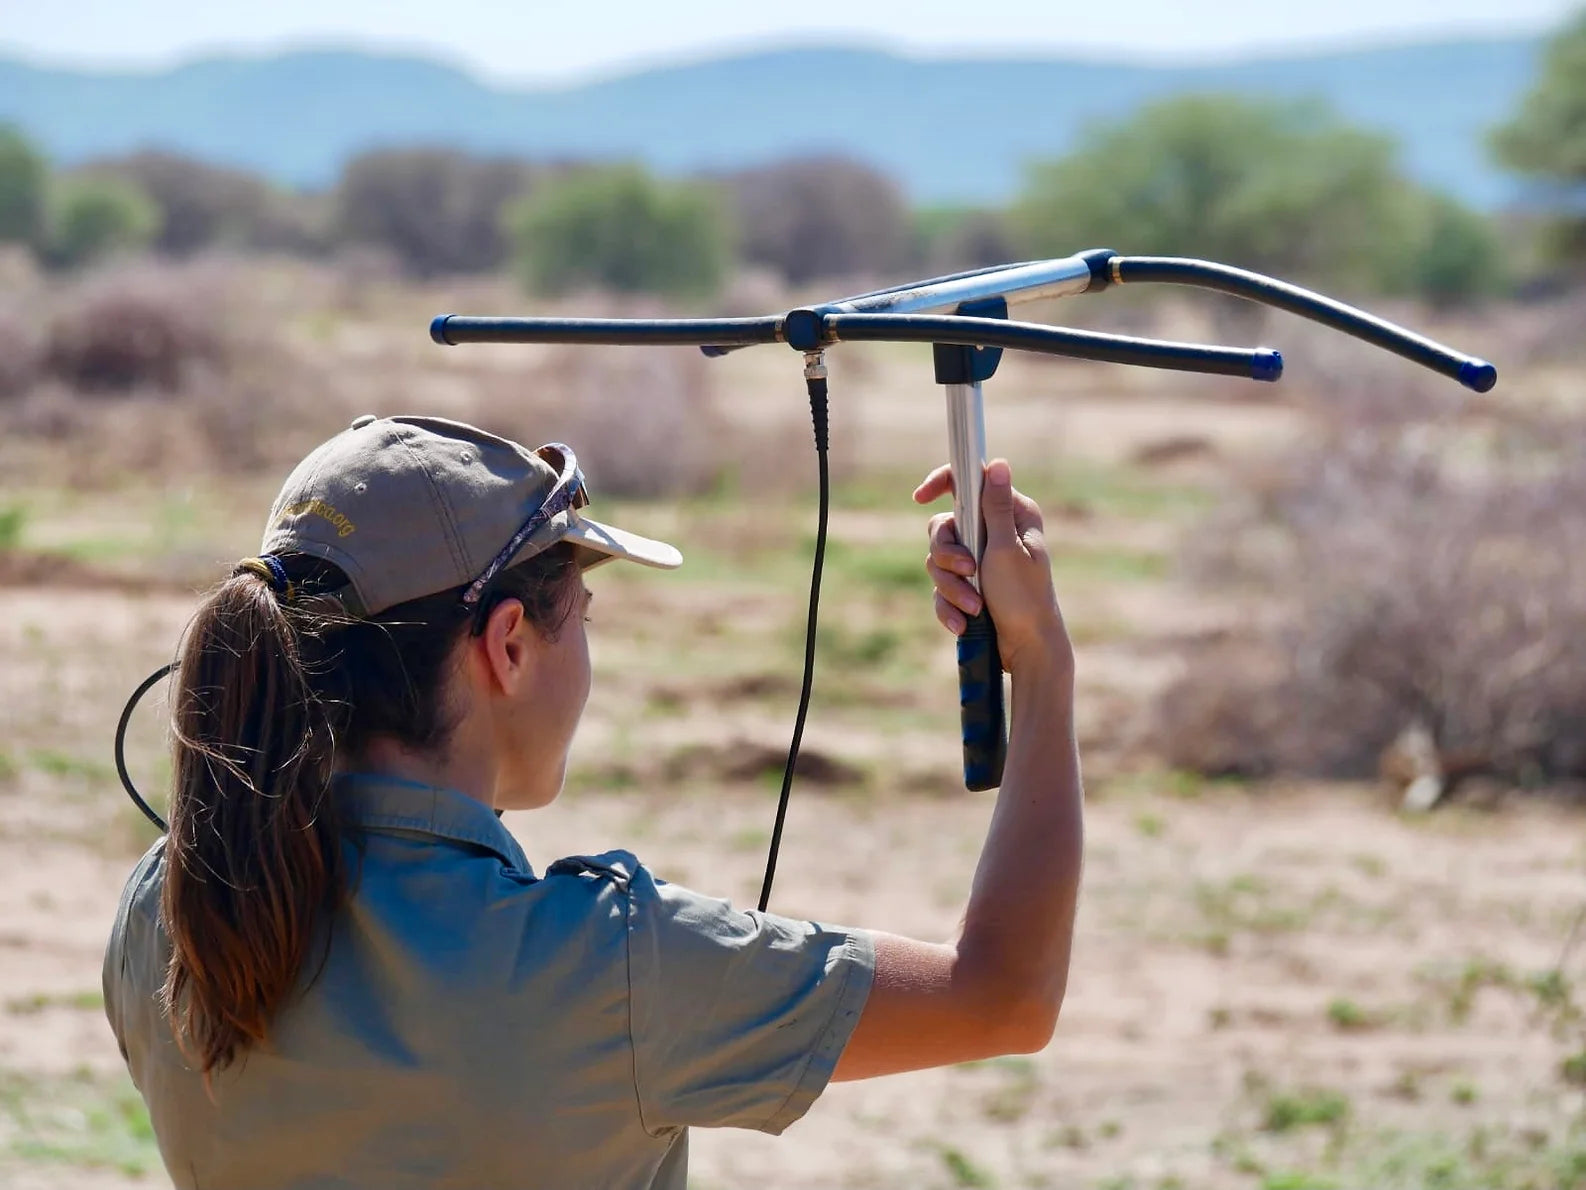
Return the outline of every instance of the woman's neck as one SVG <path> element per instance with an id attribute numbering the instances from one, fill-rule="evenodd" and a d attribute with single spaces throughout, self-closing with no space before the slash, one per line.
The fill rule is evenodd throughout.
<path id="1" fill-rule="evenodd" d="M 448 739 L 444 748 L 437 752 L 414 750 L 389 737 L 375 737 L 358 753 L 348 757 L 338 768 L 348 771 L 379 773 L 426 785 L 458 791 L 494 809 L 497 771 L 490 747 L 483 742 L 465 738 L 469 733 L 465 722 Z"/>

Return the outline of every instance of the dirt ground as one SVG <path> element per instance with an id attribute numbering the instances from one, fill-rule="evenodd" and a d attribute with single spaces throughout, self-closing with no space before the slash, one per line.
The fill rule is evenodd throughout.
<path id="1" fill-rule="evenodd" d="M 1137 747 L 1142 709 L 1182 664 L 1174 640 L 1239 622 L 1252 607 L 1193 594 L 1172 568 L 1173 551 L 1223 485 L 1225 465 L 1304 429 L 1293 405 L 1242 398 L 1224 382 L 1171 385 L 1131 373 L 1010 363 L 998 384 L 989 431 L 1048 509 L 1059 588 L 1079 650 L 1081 735 L 1089 795 L 1085 883 L 1070 989 L 1056 1039 L 1043 1053 L 833 1088 L 780 1139 L 727 1131 L 695 1134 L 692 1184 L 698 1187 L 1094 1187 L 1105 1190 L 1586 1187 L 1581 1011 L 1571 989 L 1586 967 L 1586 936 L 1570 946 L 1586 896 L 1582 816 L 1562 801 L 1503 795 L 1408 818 L 1374 786 L 1215 783 L 1164 770 Z M 250 548 L 269 477 L 73 494 L 19 489 L 37 511 L 25 542 L 73 561 L 0 567 L 0 1185 L 32 1188 L 164 1186 L 164 1172 L 101 1012 L 100 953 L 122 881 L 151 834 L 117 789 L 108 743 L 125 694 L 170 653 L 200 583 Z M 794 705 L 811 508 L 803 495 L 739 508 L 721 500 L 626 505 L 626 522 L 675 538 L 693 562 L 679 577 L 599 573 L 594 622 L 596 685 L 564 798 L 548 810 L 506 819 L 538 866 L 564 854 L 630 847 L 666 878 L 751 905 L 756 894 Z M 877 352 L 834 370 L 834 430 L 847 434 L 849 496 L 836 515 L 824 643 L 807 751 L 832 763 L 825 777 L 797 784 L 772 907 L 777 911 L 933 938 L 951 937 L 990 812 L 991 798 L 960 789 L 951 646 L 931 620 L 920 563 L 924 515 L 907 504 L 907 486 L 941 450 L 938 402 L 918 361 Z M 766 392 L 798 388 L 793 360 L 749 353 L 728 361 L 720 389 L 745 396 L 737 423 L 789 424 Z M 155 703 L 132 733 L 133 770 L 152 789 L 163 779 Z M 412 379 L 404 406 L 462 384 L 450 356 Z M 851 460 L 885 458 L 875 496 Z M 1146 482 L 1140 460 L 1171 459 Z"/>
<path id="2" fill-rule="evenodd" d="M 1579 815 L 1552 807 L 1510 805 L 1501 813 L 1466 808 L 1415 821 L 1392 816 L 1374 792 L 1342 788 L 1158 790 L 1149 779 L 1103 784 L 1090 803 L 1084 900 L 1070 990 L 1056 1041 L 1042 1054 L 834 1088 L 781 1139 L 727 1131 L 695 1136 L 696 1186 L 1241 1186 L 1260 1184 L 1254 1171 L 1314 1168 L 1333 1144 L 1359 1165 L 1387 1161 L 1408 1144 L 1462 1153 L 1483 1130 L 1498 1144 L 1555 1145 L 1580 1105 L 1553 1078 L 1564 1051 L 1508 980 L 1554 964 L 1584 895 Z M 5 1185 L 41 1187 L 163 1185 L 147 1143 L 70 1115 L 72 1079 L 113 1092 L 124 1078 L 96 994 L 103 941 L 129 858 L 65 798 L 39 808 L 23 787 L 1 795 L 0 884 L 0 1068 L 69 1115 L 43 1129 L 60 1152 L 14 1144 L 0 1166 Z M 950 937 L 990 808 L 986 796 L 842 795 L 805 790 L 795 799 L 774 902 L 779 911 L 937 938 Z M 774 799 L 763 789 L 570 792 L 556 807 L 508 820 L 535 862 L 620 844 L 634 848 L 661 874 L 752 903 Z M 27 601 L 6 597 L 7 633 L 65 619 L 98 633 L 112 622 L 80 594 L 43 592 Z M 179 619 L 180 608 L 152 598 L 122 609 L 125 629 Z M 1328 1118 L 1285 1124 L 1282 1104 Z"/>

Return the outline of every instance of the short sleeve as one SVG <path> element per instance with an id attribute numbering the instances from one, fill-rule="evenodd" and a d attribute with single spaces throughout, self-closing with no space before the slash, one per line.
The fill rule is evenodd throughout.
<path id="1" fill-rule="evenodd" d="M 127 951 L 128 939 L 135 902 L 141 897 L 148 898 L 152 895 L 157 903 L 157 890 L 150 890 L 148 886 L 156 871 L 163 852 L 164 840 L 163 835 L 145 854 L 133 871 L 123 888 L 106 948 L 102 969 L 102 997 L 107 1020 L 123 1057 L 127 1057 L 128 1051 L 123 1005 L 126 992 L 128 955 Z"/>
<path id="2" fill-rule="evenodd" d="M 744 1127 L 777 1134 L 802 1116 L 826 1086 L 860 1016 L 871 985 L 875 963 L 873 943 L 868 933 L 733 908 L 730 904 L 654 879 L 640 866 L 630 883 L 629 975 L 631 1024 L 639 1105 L 645 1127 L 653 1133 L 686 1126 Z"/>

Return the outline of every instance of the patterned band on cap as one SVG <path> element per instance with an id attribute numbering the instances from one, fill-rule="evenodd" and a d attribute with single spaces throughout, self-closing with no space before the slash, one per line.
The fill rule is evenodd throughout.
<path id="1" fill-rule="evenodd" d="M 562 443 L 552 442 L 537 449 L 535 453 L 542 456 L 548 449 L 561 455 L 562 470 L 554 487 L 540 508 L 533 512 L 476 579 L 467 586 L 462 596 L 462 605 L 473 608 L 478 605 L 487 586 L 508 563 L 527 540 L 539 529 L 556 516 L 571 509 L 585 506 L 588 502 L 588 493 L 584 477 L 572 448 Z"/>

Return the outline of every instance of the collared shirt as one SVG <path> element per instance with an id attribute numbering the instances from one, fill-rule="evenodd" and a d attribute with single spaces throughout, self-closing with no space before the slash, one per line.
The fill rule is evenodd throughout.
<path id="1" fill-rule="evenodd" d="M 293 997 L 274 1018 L 269 1041 L 212 1078 L 209 1090 L 181 1054 L 157 999 L 170 949 L 157 919 L 165 866 L 163 839 L 151 848 L 127 883 L 107 951 L 104 976 L 106 1013 L 149 1111 L 165 1164 L 177 1187 L 276 1190 L 415 1186 L 502 1190 L 518 1187 L 685 1188 L 689 1126 L 734 1126 L 778 1133 L 803 1115 L 828 1081 L 869 994 L 875 956 L 868 934 L 742 910 L 657 879 L 627 851 L 558 861 L 537 878 L 518 844 L 485 805 L 456 792 L 363 775 L 340 779 L 336 795 L 348 823 L 349 893 Z"/>

